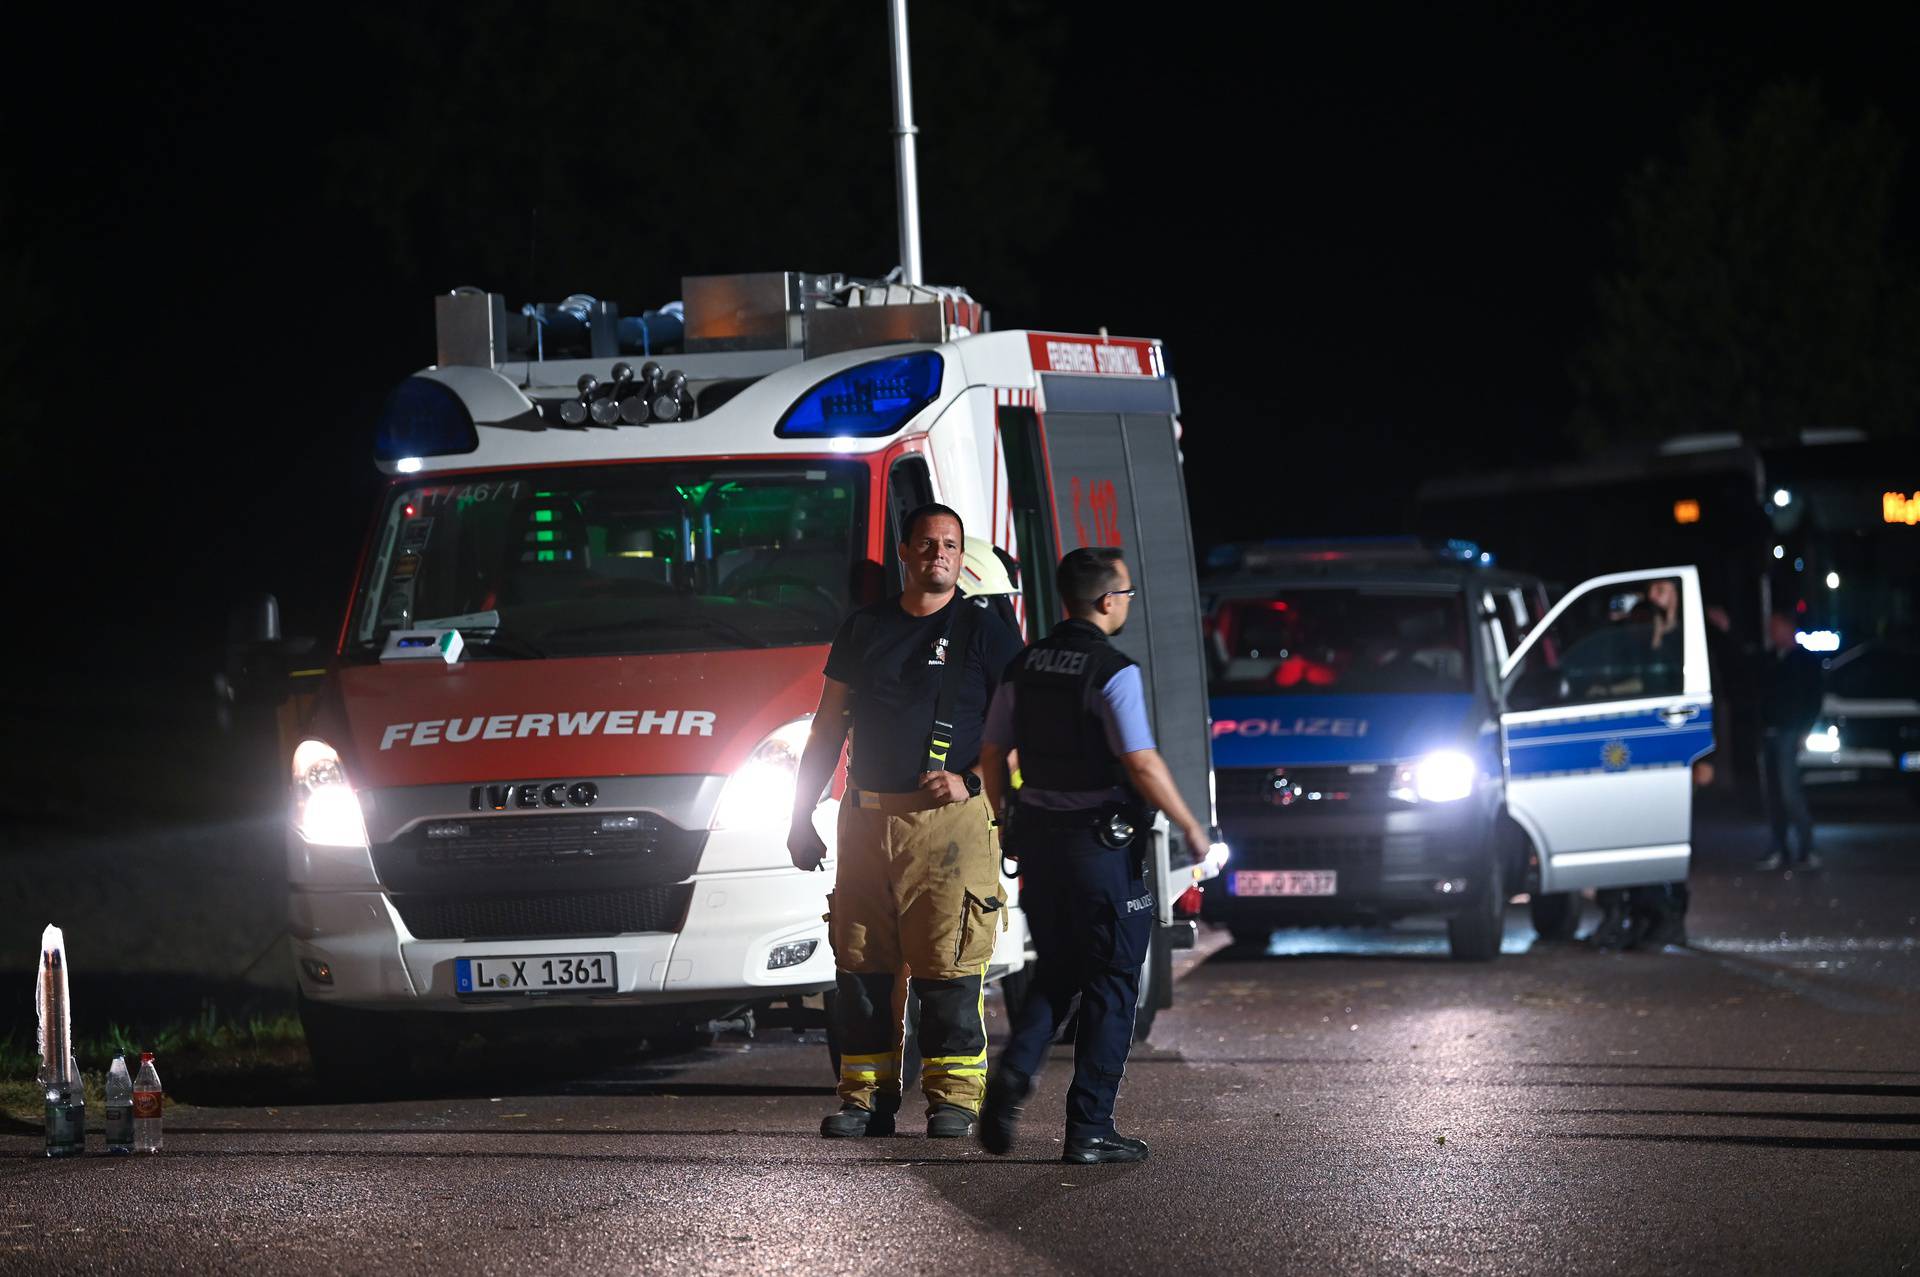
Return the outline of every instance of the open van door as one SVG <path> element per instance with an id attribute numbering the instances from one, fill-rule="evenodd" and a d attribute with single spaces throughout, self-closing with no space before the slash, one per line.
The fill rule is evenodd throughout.
<path id="1" fill-rule="evenodd" d="M 1611 574 L 1587 580 L 1564 596 L 1508 657 L 1502 671 L 1505 699 L 1502 723 L 1509 814 L 1531 835 L 1540 856 L 1541 891 L 1555 892 L 1679 881 L 1686 878 L 1690 859 L 1692 763 L 1713 748 L 1712 704 L 1702 601 L 1695 567 L 1683 566 Z"/>

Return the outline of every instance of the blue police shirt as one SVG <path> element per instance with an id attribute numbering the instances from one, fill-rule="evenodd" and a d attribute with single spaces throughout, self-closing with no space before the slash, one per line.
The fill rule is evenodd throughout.
<path id="1" fill-rule="evenodd" d="M 1116 757 L 1156 747 L 1148 717 L 1139 665 L 1129 665 L 1107 680 L 1096 707 L 1108 746 Z M 1079 791 L 1045 790 L 1026 785 L 1017 792 L 1020 804 L 1051 810 L 1075 810 L 1095 807 L 1126 798 L 1126 792 L 1118 787 L 1105 790 Z M 1010 682 L 999 685 L 989 710 L 983 734 L 984 740 L 1009 751 L 1018 747 L 1013 735 L 1016 686 Z"/>

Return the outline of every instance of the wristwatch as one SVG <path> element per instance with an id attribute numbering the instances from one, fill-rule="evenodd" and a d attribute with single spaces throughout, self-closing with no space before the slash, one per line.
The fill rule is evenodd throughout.
<path id="1" fill-rule="evenodd" d="M 961 774 L 965 786 L 970 797 L 978 797 L 982 792 L 982 780 L 978 775 L 970 770 L 965 770 Z"/>

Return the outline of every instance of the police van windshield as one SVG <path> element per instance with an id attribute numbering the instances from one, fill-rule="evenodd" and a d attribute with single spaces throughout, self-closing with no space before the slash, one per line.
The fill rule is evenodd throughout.
<path id="1" fill-rule="evenodd" d="M 1208 620 L 1211 691 L 1221 695 L 1464 692 L 1471 686 L 1463 597 L 1454 592 L 1311 587 L 1258 597 L 1223 599 Z"/>
<path id="2" fill-rule="evenodd" d="M 504 472 L 398 486 L 391 492 L 359 591 L 349 644 L 352 655 L 376 658 L 391 630 L 420 627 L 458 627 L 474 656 L 549 657 L 787 646 L 828 642 L 853 598 L 856 565 L 864 559 L 865 470 L 858 465 L 815 462 L 659 463 Z"/>

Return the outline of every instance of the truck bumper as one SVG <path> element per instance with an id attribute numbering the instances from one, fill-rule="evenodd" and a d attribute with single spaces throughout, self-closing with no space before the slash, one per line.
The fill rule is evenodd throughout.
<path id="1" fill-rule="evenodd" d="M 1225 925 L 1310 925 L 1381 921 L 1409 915 L 1451 915 L 1469 907 L 1487 877 L 1495 846 L 1492 812 L 1470 799 L 1458 806 L 1374 814 L 1302 815 L 1289 811 L 1221 817 L 1234 856 L 1221 875 L 1203 885 L 1202 918 Z M 1336 875 L 1333 895 L 1293 896 L 1256 895 L 1239 874 L 1273 870 L 1330 870 Z"/>
<path id="2" fill-rule="evenodd" d="M 615 935 L 487 940 L 414 938 L 388 896 L 381 890 L 291 893 L 290 935 L 301 992 L 314 1001 L 371 1009 L 488 1013 L 535 1007 L 764 1001 L 822 991 L 835 983 L 833 961 L 822 916 L 829 878 L 786 870 L 696 876 L 680 929 Z M 455 990 L 455 961 L 462 957 L 535 957 L 567 953 L 613 953 L 617 990 L 582 994 L 462 995 Z M 801 963 L 774 970 L 766 965 L 775 946 L 815 940 L 815 950 Z"/>

